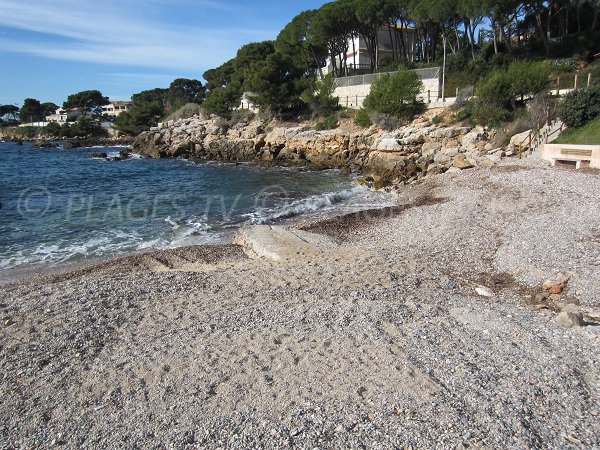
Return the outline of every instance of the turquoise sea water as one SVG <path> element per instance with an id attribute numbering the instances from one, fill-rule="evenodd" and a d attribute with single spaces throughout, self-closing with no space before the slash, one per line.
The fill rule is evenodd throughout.
<path id="1" fill-rule="evenodd" d="M 271 223 L 307 216 L 319 216 L 371 207 L 391 202 L 390 196 L 372 193 L 356 185 L 352 178 L 335 171 L 314 171 L 284 168 L 265 168 L 249 164 L 195 163 L 183 160 L 157 160 L 138 158 L 122 161 L 109 161 L 89 157 L 92 150 L 118 154 L 119 148 L 65 150 L 60 148 L 37 149 L 26 143 L 22 146 L 0 141 L 0 275 L 14 269 L 53 265 L 153 248 L 170 248 L 178 246 L 227 242 L 237 227 L 246 224 Z"/>

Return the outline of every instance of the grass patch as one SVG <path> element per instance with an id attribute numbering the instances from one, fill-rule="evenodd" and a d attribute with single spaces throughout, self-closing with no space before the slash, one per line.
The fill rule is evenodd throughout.
<path id="1" fill-rule="evenodd" d="M 600 116 L 594 119 L 583 126 L 578 128 L 570 128 L 564 131 L 555 142 L 559 144 L 581 144 L 596 145 L 600 144 Z"/>

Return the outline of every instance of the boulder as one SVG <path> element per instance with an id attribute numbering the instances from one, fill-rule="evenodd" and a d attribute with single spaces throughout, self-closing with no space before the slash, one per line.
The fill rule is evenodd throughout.
<path id="1" fill-rule="evenodd" d="M 242 246 L 244 251 L 250 258 L 257 259 L 267 259 L 277 261 L 296 258 L 298 254 L 314 255 L 320 254 L 335 249 L 338 245 L 335 241 L 326 236 L 281 226 L 258 225 L 241 228 L 233 242 Z"/>
<path id="2" fill-rule="evenodd" d="M 53 148 L 57 146 L 57 145 L 48 141 L 44 140 L 38 140 L 34 142 L 33 147 L 40 148 Z"/>
<path id="3" fill-rule="evenodd" d="M 380 138 L 375 141 L 375 150 L 382 151 L 396 151 L 401 150 L 402 146 L 399 144 L 399 140 L 397 138 L 384 135 Z"/>
<path id="4" fill-rule="evenodd" d="M 81 147 L 81 142 L 77 141 L 65 141 L 63 144 L 63 149 L 67 150 Z"/>
<path id="5" fill-rule="evenodd" d="M 514 146 L 520 145 L 521 144 L 528 143 L 529 135 L 531 133 L 531 129 L 526 131 L 513 135 L 510 139 L 509 145 Z"/>
<path id="6" fill-rule="evenodd" d="M 585 325 L 585 322 L 583 318 L 583 314 L 576 305 L 569 304 L 564 307 L 561 312 L 557 315 L 555 319 L 557 323 L 568 328 L 580 327 Z"/>
<path id="7" fill-rule="evenodd" d="M 460 142 L 462 146 L 469 148 L 472 148 L 482 137 L 482 133 L 477 130 L 474 130 L 468 133 L 467 133 L 460 138 Z"/>
<path id="8" fill-rule="evenodd" d="M 458 155 L 459 153 L 459 148 L 457 147 L 451 147 L 447 148 L 444 148 L 441 152 L 450 157 L 454 157 Z"/>
<path id="9" fill-rule="evenodd" d="M 107 153 L 103 152 L 91 152 L 89 156 L 93 158 L 102 158 L 104 159 L 108 157 Z"/>
<path id="10" fill-rule="evenodd" d="M 455 156 L 452 162 L 453 167 L 463 170 L 468 169 L 474 167 L 466 158 L 464 154 L 460 154 L 456 156 Z"/>

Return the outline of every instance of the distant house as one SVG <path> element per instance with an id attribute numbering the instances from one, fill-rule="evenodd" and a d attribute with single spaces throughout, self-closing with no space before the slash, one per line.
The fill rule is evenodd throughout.
<path id="1" fill-rule="evenodd" d="M 411 27 L 406 27 L 398 25 L 394 26 L 381 26 L 378 32 L 378 44 L 375 57 L 379 67 L 393 61 L 394 49 L 402 54 L 402 58 L 406 61 L 414 61 L 417 50 L 416 30 Z M 366 39 L 361 35 L 352 38 L 348 40 L 348 51 L 346 55 L 347 71 L 346 75 L 366 74 L 371 72 L 371 52 L 367 45 Z M 333 65 L 330 58 L 328 59 L 326 73 L 333 73 Z M 339 69 L 344 59 L 342 53 L 336 59 L 336 65 Z"/>
<path id="2" fill-rule="evenodd" d="M 55 122 L 62 125 L 68 122 L 74 122 L 82 116 L 82 114 L 79 110 L 75 109 L 66 110 L 62 108 L 58 108 L 55 113 L 46 117 L 46 122 Z"/>
<path id="3" fill-rule="evenodd" d="M 259 108 L 251 99 L 251 97 L 257 95 L 251 92 L 244 92 L 241 98 L 240 105 L 237 109 L 244 109 L 252 111 L 250 112 L 258 113 L 259 109 Z"/>
<path id="4" fill-rule="evenodd" d="M 102 114 L 106 114 L 106 115 L 115 117 L 119 115 L 124 112 L 127 112 L 131 110 L 132 102 L 128 101 L 112 101 L 111 103 L 102 107 Z"/>

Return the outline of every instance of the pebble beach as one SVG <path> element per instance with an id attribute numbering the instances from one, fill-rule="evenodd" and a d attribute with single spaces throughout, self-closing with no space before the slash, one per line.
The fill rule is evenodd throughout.
<path id="1" fill-rule="evenodd" d="M 430 177 L 398 191 L 398 206 L 283 227 L 282 238 L 260 253 L 261 242 L 189 247 L 143 253 L 53 274 L 39 274 L 0 285 L 0 448 L 594 448 L 600 446 L 600 284 L 599 172 L 554 168 L 536 159 L 507 159 L 490 169 L 480 168 Z M 544 295 L 542 284 L 559 273 L 569 276 L 560 294 Z M 565 307 L 578 321 L 556 321 Z"/>

